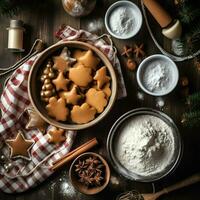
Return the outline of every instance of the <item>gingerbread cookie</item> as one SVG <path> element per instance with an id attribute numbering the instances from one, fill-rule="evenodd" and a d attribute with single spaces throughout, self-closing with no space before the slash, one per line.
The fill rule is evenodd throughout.
<path id="1" fill-rule="evenodd" d="M 59 128 L 54 127 L 52 128 L 48 131 L 49 138 L 48 141 L 50 143 L 58 143 L 63 142 L 67 139 L 66 138 L 64 135 L 65 132 L 64 129 L 61 129 Z"/>
<path id="2" fill-rule="evenodd" d="M 86 67 L 88 67 L 95 70 L 100 61 L 93 53 L 91 50 L 88 50 L 88 51 L 84 53 L 84 55 L 79 57 L 78 59 L 77 57 L 77 61 L 81 63 Z"/>
<path id="3" fill-rule="evenodd" d="M 86 51 L 82 51 L 78 49 L 79 50 L 75 50 L 73 53 L 73 57 L 76 59 L 80 59 L 79 58 L 85 55 Z"/>
<path id="4" fill-rule="evenodd" d="M 64 77 L 63 72 L 59 72 L 58 76 L 57 77 L 57 78 L 52 81 L 55 86 L 57 91 L 62 90 L 68 91 L 66 90 L 68 90 L 67 87 L 68 83 L 69 85 L 70 80 L 69 80 Z"/>
<path id="5" fill-rule="evenodd" d="M 106 73 L 106 67 L 104 66 L 105 67 L 101 67 L 98 71 L 97 69 L 96 73 L 94 77 L 94 80 L 98 81 L 97 82 L 97 88 L 100 89 L 104 86 L 104 84 L 108 83 L 110 81 L 110 77 L 106 75 L 107 71 Z"/>
<path id="6" fill-rule="evenodd" d="M 70 57 L 70 53 L 67 47 L 63 48 L 63 49 L 60 55 L 61 56 L 57 56 L 53 57 L 54 64 L 53 68 L 56 69 L 61 72 L 65 72 L 68 71 L 71 66 L 75 61 L 76 63 L 76 59 Z"/>
<path id="7" fill-rule="evenodd" d="M 91 88 L 87 91 L 86 96 L 86 103 L 87 103 L 91 106 L 95 108 L 96 108 L 97 112 L 99 113 L 103 112 L 104 108 L 107 104 L 108 100 L 107 102 L 106 96 L 103 91 L 99 91 L 93 88 Z"/>
<path id="8" fill-rule="evenodd" d="M 32 129 L 36 128 L 40 130 L 40 131 L 44 133 L 46 129 L 46 125 L 47 125 L 46 123 L 38 114 L 34 109 L 33 107 L 28 107 L 26 111 L 28 115 L 29 118 L 28 123 L 27 123 L 25 128 L 28 129 Z"/>
<path id="9" fill-rule="evenodd" d="M 91 74 L 92 70 L 89 68 L 85 67 L 81 64 L 78 65 L 78 66 L 74 68 L 70 68 L 69 73 L 69 79 L 75 83 L 76 85 L 84 87 L 88 86 L 88 85 L 92 80 L 92 78 Z"/>
<path id="10" fill-rule="evenodd" d="M 107 99 L 109 99 L 109 98 L 111 95 L 110 83 L 106 83 L 108 84 L 105 84 L 101 90 L 102 91 L 105 93 Z M 98 90 L 97 85 L 94 86 L 92 87 Z"/>
<path id="11" fill-rule="evenodd" d="M 81 99 L 81 94 L 80 96 L 77 92 L 77 87 L 75 84 L 69 92 L 61 92 L 59 95 L 64 98 L 65 98 L 67 104 L 70 104 L 77 105 L 79 100 Z"/>
<path id="12" fill-rule="evenodd" d="M 22 158 L 28 159 L 30 158 L 30 154 L 29 151 L 32 146 L 33 146 L 34 142 L 31 140 L 29 140 L 25 139 L 24 135 L 23 135 L 22 131 L 18 131 L 18 133 L 15 139 L 6 140 L 6 144 L 10 147 L 11 151 L 10 157 L 13 158 L 19 158 L 17 157 Z"/>
<path id="13" fill-rule="evenodd" d="M 71 118 L 74 123 L 81 124 L 87 123 L 95 118 L 96 110 L 95 108 L 91 107 L 86 103 L 83 103 L 81 106 L 75 105 L 71 111 Z"/>
<path id="14" fill-rule="evenodd" d="M 66 104 L 64 97 L 63 99 L 62 97 L 58 99 L 56 97 L 52 97 L 49 99 L 49 103 L 46 107 L 47 110 L 49 115 L 52 117 L 53 117 L 58 121 L 66 121 L 69 113 L 68 107 L 67 109 Z"/>

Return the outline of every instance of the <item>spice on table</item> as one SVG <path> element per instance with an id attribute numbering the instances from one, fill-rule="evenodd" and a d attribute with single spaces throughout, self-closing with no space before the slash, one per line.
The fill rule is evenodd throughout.
<path id="1" fill-rule="evenodd" d="M 139 45 L 135 44 L 133 50 L 133 51 L 135 54 L 136 58 L 140 58 L 145 56 L 145 53 L 143 49 L 144 48 L 144 44 L 143 43 Z"/>
<path id="2" fill-rule="evenodd" d="M 181 77 L 180 79 L 180 83 L 182 87 L 185 87 L 189 85 L 189 81 L 187 77 L 183 76 L 185 77 Z"/>
<path id="3" fill-rule="evenodd" d="M 131 47 L 125 46 L 123 48 L 124 51 L 120 54 L 123 56 L 125 56 L 129 58 L 130 57 L 131 57 L 133 49 Z"/>
<path id="4" fill-rule="evenodd" d="M 137 65 L 135 61 L 132 59 L 128 59 L 126 64 L 127 68 L 131 71 L 134 71 L 135 70 Z"/>
<path id="5" fill-rule="evenodd" d="M 80 182 L 89 187 L 101 186 L 103 184 L 105 177 L 105 167 L 101 160 L 97 157 L 95 156 L 91 156 L 85 159 L 79 159 L 77 164 L 75 166 L 75 171 L 79 181 Z"/>

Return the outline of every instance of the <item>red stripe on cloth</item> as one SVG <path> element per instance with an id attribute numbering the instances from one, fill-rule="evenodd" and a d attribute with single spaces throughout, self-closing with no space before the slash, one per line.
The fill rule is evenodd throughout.
<path id="1" fill-rule="evenodd" d="M 20 101 L 26 105 L 29 105 L 30 103 L 30 102 L 27 98 L 23 98 L 25 97 L 15 92 L 17 91 L 13 90 L 13 88 L 9 87 L 8 88 L 9 92 L 19 101 Z"/>

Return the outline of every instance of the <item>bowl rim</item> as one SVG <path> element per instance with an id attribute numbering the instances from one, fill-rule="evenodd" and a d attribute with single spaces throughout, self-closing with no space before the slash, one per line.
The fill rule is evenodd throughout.
<path id="1" fill-rule="evenodd" d="M 150 56 L 149 56 L 142 61 L 139 66 L 137 70 L 136 77 L 137 82 L 140 88 L 146 93 L 153 96 L 164 96 L 170 93 L 174 90 L 178 83 L 179 77 L 179 73 L 178 68 L 174 61 L 172 60 L 168 57 L 162 54 L 155 54 Z M 169 63 L 171 63 L 171 65 L 169 66 L 173 67 L 173 73 L 175 73 L 174 78 L 174 85 L 170 85 L 172 86 L 167 90 L 164 92 L 157 93 L 153 92 L 152 92 L 147 89 L 146 88 L 142 82 L 141 78 L 140 77 L 142 69 L 143 69 L 147 66 L 146 63 L 150 60 L 157 59 L 155 58 L 159 59 L 160 58 L 164 59 Z"/>
<path id="2" fill-rule="evenodd" d="M 133 109 L 125 113 L 117 119 L 110 129 L 107 139 L 106 146 L 110 161 L 111 161 L 112 165 L 117 172 L 124 177 L 130 180 L 147 183 L 150 182 L 157 181 L 167 176 L 175 170 L 180 162 L 183 154 L 184 145 L 179 131 L 176 125 L 172 119 L 166 114 L 160 111 L 151 108 L 143 107 L 139 108 Z M 132 173 L 127 169 L 115 158 L 112 147 L 112 144 L 116 131 L 125 120 L 138 114 L 148 114 L 144 112 L 149 112 L 147 113 L 151 115 L 157 117 L 162 120 L 165 119 L 165 123 L 167 120 L 171 125 L 178 139 L 178 144 L 179 146 L 177 156 L 172 162 L 172 165 L 167 172 L 163 173 L 158 173 L 158 175 L 161 174 L 160 176 L 152 178 L 147 177 L 145 178 L 142 176 L 135 173 Z M 121 169 L 118 169 L 120 165 Z M 130 175 L 134 174 L 134 177 Z"/>
<path id="3" fill-rule="evenodd" d="M 105 189 L 108 184 L 110 180 L 111 173 L 110 168 L 107 161 L 104 158 L 104 157 L 97 153 L 93 152 L 87 152 L 83 153 L 74 159 L 70 166 L 69 173 L 69 177 L 70 181 L 75 188 L 80 192 L 83 194 L 91 195 L 95 195 L 95 194 L 99 193 Z M 105 183 L 101 186 L 101 189 L 94 193 L 84 193 L 83 191 L 79 190 L 79 186 L 78 188 L 77 185 L 73 183 L 72 178 L 73 175 L 72 174 L 73 168 L 76 162 L 82 157 L 87 156 L 88 154 L 88 156 L 93 155 L 99 158 L 102 162 L 105 167 L 107 172 L 106 179 Z"/>
<path id="4" fill-rule="evenodd" d="M 122 1 L 118 1 L 112 4 L 107 10 L 105 16 L 105 21 L 104 19 L 105 26 L 110 35 L 112 35 L 114 37 L 118 39 L 129 39 L 135 36 L 140 31 L 143 21 L 142 13 L 138 6 L 134 3 L 130 1 L 124 0 L 120 0 Z M 133 7 L 134 7 L 135 11 L 136 9 L 138 13 L 138 16 L 137 16 L 139 20 L 137 21 L 139 21 L 138 26 L 138 30 L 133 33 L 135 34 L 131 34 L 128 36 L 120 36 L 116 34 L 113 32 L 112 31 L 109 26 L 109 16 L 115 7 L 119 6 L 121 5 L 127 5 Z"/>
<path id="5" fill-rule="evenodd" d="M 96 47 L 92 45 L 85 42 L 77 41 L 63 41 L 55 44 L 46 49 L 37 57 L 32 66 L 28 77 L 28 93 L 31 104 L 42 119 L 48 123 L 54 126 L 67 130 L 80 130 L 88 128 L 96 124 L 106 117 L 106 116 L 111 110 L 114 104 L 117 97 L 117 80 L 115 71 L 113 66 L 110 61 L 103 52 L 102 52 Z M 43 115 L 40 111 L 36 105 L 35 100 L 32 95 L 32 85 L 31 87 L 32 79 L 32 75 L 39 61 L 50 51 L 54 49 L 55 49 L 55 51 L 65 46 L 66 45 L 80 45 L 95 52 L 97 55 L 105 60 L 105 61 L 101 61 L 105 64 L 106 61 L 107 65 L 105 65 L 109 71 L 112 82 L 111 85 L 111 90 L 112 92 L 107 104 L 103 112 L 98 115 L 95 119 L 87 123 L 83 124 L 67 124 L 60 122 L 59 122 L 54 119 L 50 117 L 48 118 Z M 46 56 L 45 60 L 48 56 Z"/>

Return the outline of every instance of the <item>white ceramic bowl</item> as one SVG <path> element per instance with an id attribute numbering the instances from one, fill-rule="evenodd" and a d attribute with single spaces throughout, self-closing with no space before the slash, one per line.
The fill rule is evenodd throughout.
<path id="1" fill-rule="evenodd" d="M 153 96 L 163 96 L 168 94 L 173 91 L 177 84 L 178 83 L 179 75 L 178 69 L 175 63 L 168 57 L 161 54 L 157 54 L 150 56 L 143 60 L 139 66 L 137 71 L 137 75 L 136 76 L 139 87 L 145 92 Z M 167 65 L 168 63 L 168 67 L 172 76 L 169 77 L 170 79 L 168 87 L 165 91 L 163 88 L 163 90 L 158 92 L 149 90 L 145 85 L 143 80 L 143 76 L 145 72 L 145 71 L 150 64 L 151 63 L 156 62 L 154 61 L 159 61 L 166 62 Z"/>
<path id="2" fill-rule="evenodd" d="M 105 16 L 105 24 L 106 28 L 110 35 L 111 35 L 116 38 L 121 39 L 127 39 L 131 38 L 136 35 L 139 31 L 142 25 L 142 15 L 140 10 L 137 5 L 129 1 L 117 1 L 117 2 L 111 5 L 108 9 Z M 113 32 L 110 26 L 110 17 L 113 11 L 119 7 L 127 7 L 127 8 L 132 10 L 132 13 L 134 17 L 134 30 L 129 33 L 130 34 L 124 35 L 120 35 Z"/>

